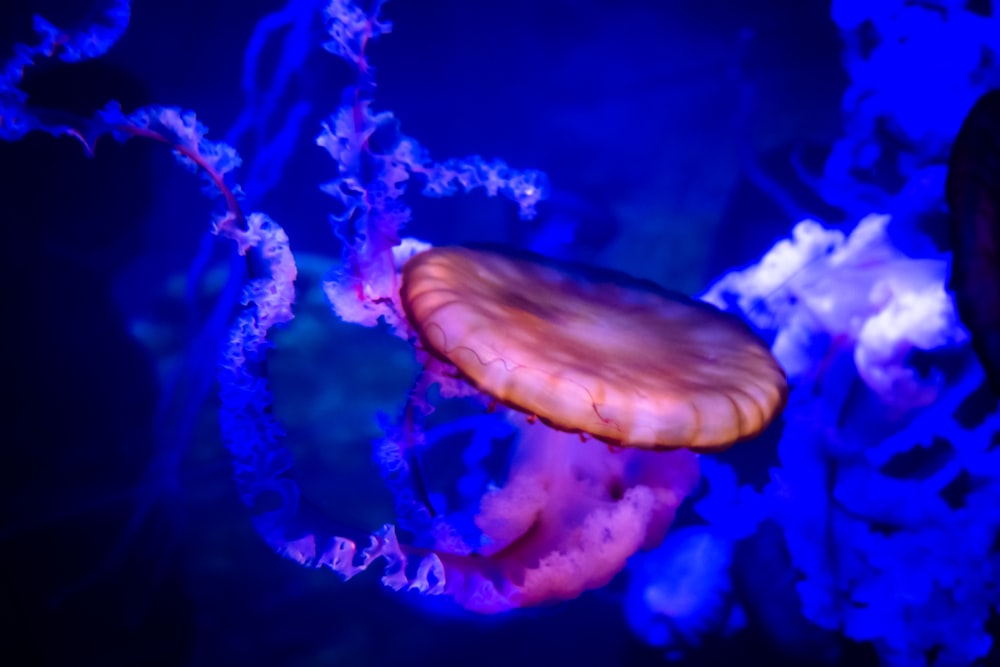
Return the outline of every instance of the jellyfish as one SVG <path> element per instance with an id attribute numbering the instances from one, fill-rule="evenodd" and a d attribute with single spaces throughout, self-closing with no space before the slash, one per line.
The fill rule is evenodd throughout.
<path id="1" fill-rule="evenodd" d="M 291 476 L 292 464 L 270 407 L 270 395 L 257 377 L 270 325 L 290 320 L 296 271 L 286 236 L 267 219 L 254 219 L 252 227 L 264 239 L 260 252 L 270 265 L 270 275 L 252 281 L 247 293 L 248 310 L 234 330 L 223 366 L 224 431 L 237 464 L 237 485 L 247 506 L 269 508 L 256 518 L 258 532 L 280 553 L 310 567 L 327 567 L 349 579 L 383 557 L 385 586 L 445 596 L 469 611 L 488 614 L 568 600 L 608 583 L 637 551 L 659 545 L 698 478 L 697 451 L 714 451 L 758 434 L 781 411 L 787 392 L 784 372 L 747 324 L 713 307 L 621 274 L 494 248 L 434 248 L 405 239 L 392 255 L 399 287 L 387 307 L 400 312 L 394 332 L 412 342 L 423 367 L 398 418 L 382 418 L 385 437 L 374 444 L 375 459 L 396 502 L 397 520 L 372 534 L 367 548 L 310 524 Z M 508 424 L 469 444 L 460 459 L 475 469 L 496 445 L 504 464 L 451 481 L 458 491 L 440 493 L 427 477 L 441 438 L 429 437 L 424 423 L 446 401 L 464 401 Z"/>
<path id="2" fill-rule="evenodd" d="M 267 330 L 292 320 L 296 266 L 285 232 L 267 216 L 246 216 L 239 249 L 250 254 L 251 280 L 220 364 L 224 442 L 234 457 L 238 493 L 255 514 L 257 532 L 279 553 L 310 567 L 327 567 L 348 579 L 383 558 L 385 586 L 444 596 L 472 612 L 493 613 L 567 600 L 608 583 L 637 551 L 660 543 L 698 478 L 697 452 L 718 450 L 758 434 L 781 411 L 787 391 L 785 375 L 766 346 L 745 324 L 713 307 L 621 274 L 494 248 L 435 248 L 398 234 L 411 214 L 401 197 L 410 179 L 422 180 L 425 194 L 437 197 L 478 188 L 517 202 L 521 216 L 530 216 L 547 191 L 541 174 L 474 157 L 435 163 L 416 140 L 401 133 L 391 113 L 370 110 L 374 84 L 363 46 L 389 29 L 376 1 L 367 12 L 350 2 L 334 0 L 325 11 L 332 42 L 325 46 L 353 66 L 358 80 L 317 140 L 337 163 L 338 178 L 322 187 L 338 201 L 333 223 L 344 244 L 344 262 L 323 285 L 332 308 L 342 320 L 369 327 L 384 322 L 393 333 L 411 343 L 422 368 L 398 415 L 380 417 L 384 436 L 374 443 L 374 458 L 395 501 L 395 521 L 370 534 L 367 548 L 317 518 L 300 496 L 266 381 Z M 454 437 L 438 438 L 428 426 L 457 402 L 503 421 L 509 428 L 488 427 L 495 437 L 473 437 L 457 460 L 473 470 L 457 479 L 456 462 L 439 454 Z"/>
<path id="3" fill-rule="evenodd" d="M 402 418 L 377 447 L 376 457 L 397 500 L 400 525 L 409 538 L 401 543 L 394 531 L 376 539 L 380 555 L 388 548 L 395 560 L 393 570 L 410 587 L 445 594 L 470 611 L 490 613 L 570 599 L 608 583 L 638 550 L 658 545 L 699 476 L 695 451 L 719 449 L 758 434 L 778 413 L 786 397 L 785 375 L 763 343 L 742 322 L 707 305 L 621 274 L 494 248 L 447 247 L 422 249 L 401 262 L 398 303 L 424 366 Z M 500 411 L 517 433 L 506 470 L 467 505 L 448 512 L 430 500 L 425 480 L 419 479 L 421 450 L 429 445 L 419 425 L 421 413 L 431 412 L 427 390 L 436 384 L 444 397 L 480 401 L 487 411 Z M 405 575 L 407 554 L 423 557 L 413 580 Z"/>

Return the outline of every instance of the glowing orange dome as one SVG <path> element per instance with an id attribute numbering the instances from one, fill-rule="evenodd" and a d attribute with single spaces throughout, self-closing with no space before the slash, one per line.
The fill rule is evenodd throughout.
<path id="1" fill-rule="evenodd" d="M 494 250 L 444 246 L 417 254 L 404 265 L 400 295 L 407 316 L 427 350 L 456 368 L 481 391 L 556 428 L 587 433 L 609 442 L 642 448 L 720 448 L 760 433 L 782 408 L 787 394 L 786 377 L 766 346 L 743 322 L 708 305 L 616 272 L 582 268 L 528 254 L 511 255 Z"/>

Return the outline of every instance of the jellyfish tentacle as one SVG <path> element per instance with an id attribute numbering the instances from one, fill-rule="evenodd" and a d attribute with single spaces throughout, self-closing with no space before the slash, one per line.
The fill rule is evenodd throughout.
<path id="1" fill-rule="evenodd" d="M 384 437 L 373 442 L 373 454 L 385 484 L 394 497 L 397 522 L 402 529 L 419 533 L 428 531 L 435 515 L 419 472 L 419 467 L 413 449 L 424 441 L 423 428 L 417 423 L 420 415 L 409 401 L 402 415 L 398 420 L 392 420 L 386 415 L 379 415 L 379 421 Z"/>
<path id="2" fill-rule="evenodd" d="M 283 443 L 285 432 L 272 413 L 272 399 L 265 373 L 266 353 L 270 345 L 268 334 L 273 327 L 285 325 L 292 320 L 297 268 L 284 230 L 264 214 L 254 213 L 247 216 L 250 244 L 247 249 L 256 252 L 263 265 L 260 277 L 253 278 L 244 291 L 244 308 L 231 330 L 219 364 L 222 406 L 220 420 L 225 445 L 232 455 L 238 493 L 245 504 L 256 512 L 254 526 L 263 539 L 278 553 L 304 565 L 331 568 L 347 580 L 381 558 L 387 563 L 382 583 L 397 590 L 407 585 L 428 594 L 439 594 L 444 588 L 444 570 L 436 554 L 424 553 L 412 578 L 407 573 L 407 556 L 397 540 L 394 525 L 387 524 L 370 535 L 370 545 L 359 553 L 352 539 L 327 533 L 320 521 L 304 515 L 299 502 L 299 489 L 292 475 L 292 457 Z"/>

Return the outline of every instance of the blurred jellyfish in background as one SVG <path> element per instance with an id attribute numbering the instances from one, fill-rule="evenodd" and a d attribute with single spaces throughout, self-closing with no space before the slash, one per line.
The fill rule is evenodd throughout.
<path id="1" fill-rule="evenodd" d="M 948 219 L 943 210 L 944 176 L 949 144 L 978 96 L 996 84 L 997 20 L 988 7 L 980 11 L 957 6 L 834 3 L 834 17 L 847 33 L 847 68 L 854 81 L 846 99 L 850 133 L 834 147 L 824 178 L 825 197 L 855 216 L 849 234 L 810 219 L 799 223 L 754 266 L 725 275 L 703 298 L 742 313 L 769 338 L 792 386 L 771 483 L 763 491 L 767 517 L 781 527 L 793 567 L 801 579 L 796 587 L 803 615 L 815 625 L 873 645 L 884 665 L 965 665 L 997 655 L 988 625 L 996 612 L 998 572 L 996 499 L 1000 466 L 995 454 L 1000 426 L 996 403 L 949 292 Z M 899 73 L 946 75 L 947 87 L 906 86 Z M 981 292 L 952 281 L 972 303 L 980 296 L 988 313 L 996 259 Z M 927 67 L 888 67 L 886 61 L 912 51 L 933 60 Z M 984 158 L 967 178 L 989 193 L 994 172 Z M 907 93 L 942 95 L 948 102 L 919 104 L 891 86 L 904 86 Z M 963 272 L 970 260 L 956 254 L 954 271 Z M 760 504 L 750 504 L 747 516 L 761 516 Z M 1000 119 L 980 119 L 980 126 L 993 127 Z M 956 49 L 969 58 L 942 58 Z M 972 227 L 977 211 L 973 208 L 964 219 Z M 979 228 L 996 224 L 988 215 Z M 852 167 L 838 161 L 852 154 Z"/>
<path id="2" fill-rule="evenodd" d="M 778 452 L 781 465 L 765 491 L 772 516 L 783 529 L 793 564 L 804 578 L 797 586 L 804 616 L 821 627 L 841 630 L 854 639 L 873 642 L 885 664 L 921 664 L 930 657 L 940 664 L 969 664 L 986 656 L 992 645 L 985 625 L 994 605 L 998 560 L 993 545 L 999 525 L 994 510 L 999 470 L 994 452 L 1000 421 L 993 406 L 988 413 L 976 404 L 984 377 L 944 288 L 945 262 L 905 258 L 895 250 L 885 235 L 886 216 L 863 219 L 849 238 L 808 222 L 797 225 L 793 239 L 779 243 L 756 267 L 724 277 L 708 294 L 707 298 L 736 298 L 748 316 L 776 333 L 773 349 L 789 373 L 792 389 Z"/>
<path id="3" fill-rule="evenodd" d="M 658 547 L 635 556 L 629 566 L 629 588 L 624 601 L 626 617 L 633 631 L 651 646 L 664 649 L 664 657 L 678 659 L 710 637 L 737 631 L 745 626 L 744 612 L 734 597 L 729 570 L 732 564 L 734 543 L 707 527 L 684 527 L 672 531 Z"/>
<path id="4" fill-rule="evenodd" d="M 816 190 L 845 215 L 831 224 L 805 219 L 751 267 L 724 275 L 702 298 L 746 317 L 767 339 L 789 378 L 791 390 L 770 483 L 741 486 L 725 463 L 702 467 L 707 489 L 693 508 L 700 526 L 687 544 L 667 540 L 659 549 L 660 573 L 642 557 L 632 572 L 632 627 L 655 645 L 682 652 L 731 630 L 724 608 L 743 602 L 751 621 L 789 653 L 831 663 L 843 651 L 830 641 L 833 632 L 873 646 L 882 665 L 991 665 L 997 654 L 992 630 L 998 602 L 997 512 L 1000 429 L 996 397 L 979 361 L 990 363 L 989 343 L 996 337 L 996 167 L 1000 156 L 995 139 L 1000 120 L 991 90 L 999 85 L 1000 21 L 990 3 L 834 3 L 831 11 L 845 39 L 845 67 L 852 80 L 844 100 L 848 128 L 829 156 Z M 773 549 L 788 555 L 786 566 L 771 586 L 756 585 L 724 548 L 714 550 L 716 568 L 689 558 L 701 539 L 706 544 L 737 543 L 743 556 Z M 782 633 L 768 616 L 781 598 L 782 580 L 798 582 L 783 604 L 805 616 L 812 643 Z M 665 573 L 678 571 L 701 586 L 706 599 L 730 600 L 724 604 L 684 607 L 685 591 Z M 950 221 L 944 199 L 949 147 L 962 126 L 949 176 Z M 734 516 L 745 532 L 733 534 Z M 659 599 L 670 591 L 672 606 Z"/>
<path id="5" fill-rule="evenodd" d="M 849 639 L 873 643 L 884 665 L 969 664 L 985 659 L 994 646 L 986 625 L 996 609 L 1000 557 L 995 546 L 1000 524 L 994 509 L 998 494 L 1000 417 L 945 285 L 948 268 L 944 259 L 913 259 L 896 250 L 887 233 L 890 217 L 873 215 L 861 220 L 850 235 L 804 220 L 753 267 L 726 275 L 703 296 L 718 305 L 734 307 L 773 338 L 772 349 L 789 376 L 791 391 L 778 446 L 779 467 L 772 470 L 770 483 L 760 491 L 739 484 L 727 464 L 702 462 L 709 492 L 693 508 L 705 525 L 679 531 L 653 552 L 639 557 L 631 574 L 634 592 L 628 608 L 632 627 L 654 645 L 690 652 L 708 637 L 732 630 L 732 614 L 741 600 L 734 591 L 733 544 L 775 539 L 768 525 L 780 526 L 793 573 L 798 573 L 795 599 L 785 600 L 811 621 L 818 643 L 807 647 L 813 659 L 838 655 L 816 629 L 843 632 Z M 760 598 L 780 593 L 768 585 L 741 602 L 759 609 L 768 604 Z M 802 638 L 782 637 L 773 624 L 767 630 L 791 652 L 799 651 Z M 700 590 L 700 606 L 690 605 L 691 589 Z"/>

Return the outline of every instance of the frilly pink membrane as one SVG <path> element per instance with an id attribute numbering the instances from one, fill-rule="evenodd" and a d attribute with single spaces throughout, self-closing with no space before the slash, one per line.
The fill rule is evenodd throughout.
<path id="1" fill-rule="evenodd" d="M 435 536 L 434 550 L 446 574 L 443 591 L 469 610 L 488 613 L 570 599 L 609 582 L 637 550 L 659 544 L 673 520 L 677 508 L 698 482 L 697 451 L 715 451 L 759 434 L 783 407 L 787 393 L 786 377 L 764 343 L 742 322 L 710 306 L 615 272 L 586 269 L 530 255 L 461 247 L 442 247 L 420 252 L 403 265 L 400 300 L 409 323 L 433 362 L 463 380 L 491 401 L 505 405 L 521 433 L 505 485 L 485 491 L 473 522 L 484 534 L 479 546 L 453 545 L 446 536 Z"/>

